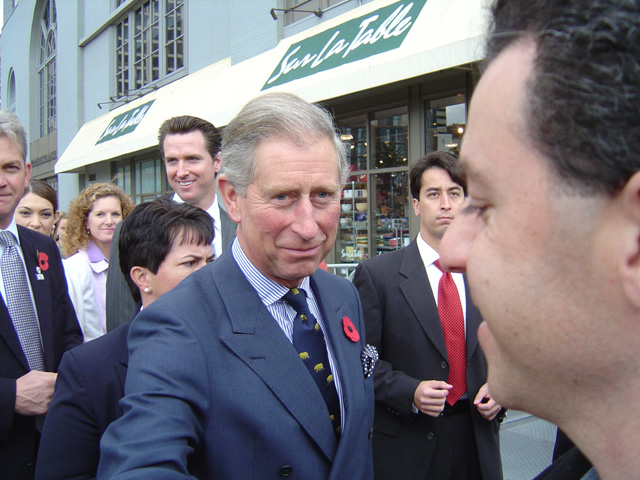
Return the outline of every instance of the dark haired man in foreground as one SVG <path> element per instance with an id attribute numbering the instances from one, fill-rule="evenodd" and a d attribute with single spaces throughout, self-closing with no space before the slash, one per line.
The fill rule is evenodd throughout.
<path id="1" fill-rule="evenodd" d="M 595 466 L 584 478 L 622 479 L 637 478 L 640 471 L 640 255 L 640 27 L 640 2 L 636 0 L 499 0 L 494 7 L 493 28 L 488 41 L 487 66 L 473 96 L 460 159 L 467 173 L 469 200 L 442 240 L 442 264 L 454 271 L 466 271 L 474 301 L 485 319 L 477 333 L 489 364 L 489 385 L 492 395 L 505 406 L 525 410 L 559 425 Z M 553 466 L 542 478 L 581 478 L 586 462 L 575 456 Z"/>

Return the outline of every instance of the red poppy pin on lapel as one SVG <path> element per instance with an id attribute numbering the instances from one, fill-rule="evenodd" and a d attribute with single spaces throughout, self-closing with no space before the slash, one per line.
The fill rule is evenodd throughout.
<path id="1" fill-rule="evenodd" d="M 49 267 L 48 260 L 48 255 L 44 252 L 38 252 L 38 262 L 41 270 L 43 271 L 47 271 Z"/>
<path id="2" fill-rule="evenodd" d="M 346 335 L 352 342 L 357 342 L 360 338 L 359 334 L 349 317 L 345 316 L 343 319 L 343 328 Z"/>
<path id="3" fill-rule="evenodd" d="M 49 258 L 47 254 L 43 252 L 40 252 L 36 249 L 38 264 L 36 268 L 36 280 L 45 280 L 44 276 L 42 272 L 46 271 L 49 267 L 48 260 Z"/>

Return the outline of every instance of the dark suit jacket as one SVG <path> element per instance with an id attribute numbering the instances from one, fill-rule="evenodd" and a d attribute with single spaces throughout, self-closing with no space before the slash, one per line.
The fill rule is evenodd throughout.
<path id="1" fill-rule="evenodd" d="M 63 353 L 73 347 L 82 343 L 82 335 L 71 300 L 68 295 L 67 285 L 58 248 L 52 239 L 34 231 L 18 226 L 18 232 L 25 263 L 35 302 L 40 326 L 46 371 L 56 372 Z M 3 300 L 0 305 L 0 474 L 1 478 L 20 479 L 33 478 L 38 436 L 35 429 L 34 417 L 27 417 L 15 414 L 16 379 L 29 372 L 27 361 L 21 347 L 6 306 Z M 48 256 L 47 267 L 41 266 L 44 280 L 37 280 L 38 252 L 44 253 Z"/>
<path id="2" fill-rule="evenodd" d="M 590 462 L 577 447 L 573 447 L 557 459 L 554 460 L 552 464 L 535 478 L 535 480 L 580 480 L 590 470 L 592 466 Z"/>
<path id="3" fill-rule="evenodd" d="M 365 380 L 360 355 L 365 345 L 362 313 L 355 288 L 345 280 L 319 269 L 311 278 L 311 287 L 319 300 L 340 373 L 346 409 L 342 439 L 337 443 L 321 394 L 292 345 L 242 273 L 232 254 L 228 253 L 194 273 L 135 317 L 131 326 L 128 340 L 130 357 L 123 403 L 125 414 L 107 429 L 102 440 L 98 478 L 184 478 L 190 475 L 200 478 L 263 480 L 279 478 L 288 471 L 293 478 L 315 479 L 369 479 L 373 477 L 370 435 L 373 422 L 373 377 Z M 361 335 L 358 341 L 351 341 L 343 331 L 343 319 L 349 317 Z"/>
<path id="4" fill-rule="evenodd" d="M 66 353 L 63 357 L 60 366 L 55 391 L 42 434 L 36 469 L 36 479 L 87 479 L 96 477 L 99 459 L 99 442 L 108 425 L 122 415 L 122 408 L 118 401 L 123 397 L 128 358 L 127 341 L 129 322 L 111 332 Z"/>
<path id="5" fill-rule="evenodd" d="M 140 309 L 140 302 L 135 302 L 128 287 L 119 265 L 118 238 L 122 225 L 118 224 L 114 233 L 110 251 L 110 264 L 115 267 L 110 269 L 107 277 L 106 292 L 106 319 L 107 331 L 110 331 L 128 322 L 137 314 Z M 233 241 L 236 235 L 237 224 L 231 220 L 228 214 L 224 209 L 220 208 L 220 225 L 222 237 L 222 246 L 223 250 L 227 250 Z"/>
<path id="6" fill-rule="evenodd" d="M 439 435 L 439 419 L 411 412 L 415 389 L 422 380 L 438 380 L 447 381 L 449 372 L 446 349 L 437 307 L 415 239 L 410 245 L 402 249 L 372 258 L 360 264 L 355 272 L 354 283 L 360 293 L 367 330 L 367 342 L 378 348 L 380 356 L 374 375 L 376 403 L 374 429 L 374 463 L 376 479 L 424 479 Z M 471 405 L 471 413 L 483 480 L 502 479 L 498 433 L 499 425 L 496 420 L 489 422 L 479 414 L 476 407 Z M 481 321 L 480 313 L 471 302 L 467 290 L 466 339 L 467 369 L 467 384 L 470 403 L 486 380 L 486 362 L 477 341 L 477 329 Z"/>

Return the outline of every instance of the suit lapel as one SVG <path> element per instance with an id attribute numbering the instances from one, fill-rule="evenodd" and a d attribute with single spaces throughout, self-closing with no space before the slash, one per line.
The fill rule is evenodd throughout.
<path id="1" fill-rule="evenodd" d="M 357 406 L 362 405 L 362 400 L 365 396 L 363 369 L 360 358 L 361 347 L 360 343 L 349 340 L 343 331 L 342 318 L 357 315 L 357 312 L 351 312 L 347 305 L 336 302 L 336 296 L 328 294 L 336 288 L 325 281 L 321 275 L 315 273 L 311 278 L 311 286 L 313 290 L 327 328 L 325 334 L 333 349 L 341 383 L 344 400 L 345 417 L 344 430 L 351 431 L 350 426 L 360 424 L 364 409 L 351 408 L 351 405 Z M 358 324 L 357 319 L 353 317 L 353 323 Z M 359 332 L 362 337 L 365 332 Z M 323 292 L 322 297 L 319 292 Z"/>
<path id="2" fill-rule="evenodd" d="M 228 254 L 220 257 L 216 262 L 225 273 L 221 275 L 212 275 L 213 281 L 220 292 L 234 332 L 220 339 L 250 368 L 262 379 L 265 384 L 314 440 L 329 460 L 333 460 L 337 444 L 330 422 L 326 416 L 326 406 L 313 381 L 294 348 L 241 272 L 232 255 Z"/>
<path id="3" fill-rule="evenodd" d="M 3 297 L 0 312 L 1 321 L 0 322 L 0 335 L 7 344 L 9 348 L 22 364 L 27 372 L 29 371 L 28 363 L 22 349 L 5 302 Z M 25 250 L 27 242 L 19 227 L 18 228 L 23 256 L 29 255 Z"/>
<path id="4" fill-rule="evenodd" d="M 25 373 L 29 371 L 27 361 L 20 344 L 7 308 L 3 298 L 0 310 L 0 336 L 6 343 L 13 354 L 18 358 L 25 369 Z"/>
<path id="5" fill-rule="evenodd" d="M 399 286 L 415 317 L 428 337 L 443 357 L 447 358 L 446 346 L 439 319 L 439 315 L 436 303 L 434 299 L 424 265 L 415 240 L 404 250 L 399 273 L 408 278 Z"/>
<path id="6" fill-rule="evenodd" d="M 121 388 L 124 394 L 124 389 L 129 357 L 128 352 L 127 339 L 130 323 L 129 321 L 126 327 L 122 327 L 124 331 L 120 333 L 123 338 L 124 336 L 124 341 L 120 342 L 122 344 L 122 348 L 120 360 L 114 367 L 118 376 Z"/>
<path id="7" fill-rule="evenodd" d="M 55 371 L 52 354 L 53 350 L 53 322 L 49 319 L 43 317 L 53 311 L 52 306 L 52 301 L 48 282 L 52 281 L 50 277 L 51 272 L 43 271 L 39 270 L 38 259 L 38 248 L 33 237 L 25 233 L 22 227 L 18 227 L 25 264 L 34 299 L 39 321 L 40 329 L 43 345 L 43 349 L 45 361 L 45 367 L 47 371 Z M 45 278 L 43 279 L 37 279 L 38 271 Z M 51 252 L 44 252 L 44 248 L 39 250 L 51 256 Z"/>

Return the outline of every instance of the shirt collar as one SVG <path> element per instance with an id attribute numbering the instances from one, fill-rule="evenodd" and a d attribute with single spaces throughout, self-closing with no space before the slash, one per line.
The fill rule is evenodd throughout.
<path id="1" fill-rule="evenodd" d="M 288 292 L 289 288 L 282 285 L 274 281 L 266 276 L 256 268 L 246 256 L 241 246 L 237 236 L 232 243 L 232 254 L 241 270 L 251 285 L 256 291 L 262 302 L 266 307 L 280 300 Z M 305 277 L 298 288 L 306 292 L 308 298 L 310 291 L 310 282 L 309 277 Z"/>
<path id="2" fill-rule="evenodd" d="M 213 213 L 218 212 L 218 204 L 217 195 L 214 194 L 214 198 L 213 202 L 205 211 L 216 220 L 217 220 L 216 215 L 215 217 Z M 185 203 L 183 199 L 181 199 L 177 193 L 174 193 L 172 199 L 175 203 Z M 218 219 L 219 217 L 219 212 L 217 215 Z"/>
<path id="3" fill-rule="evenodd" d="M 20 245 L 20 237 L 18 233 L 16 221 L 15 223 L 15 215 L 7 228 L 2 231 L 7 231 L 12 233 L 16 239 L 17 244 Z"/>
<path id="4" fill-rule="evenodd" d="M 439 254 L 423 239 L 418 232 L 416 239 L 419 252 L 425 266 L 432 265 L 435 261 L 439 259 Z"/>
<path id="5" fill-rule="evenodd" d="M 90 262 L 94 263 L 99 262 L 106 259 L 104 255 L 97 245 L 93 241 L 89 241 L 89 242 L 86 248 L 88 258 Z"/>

